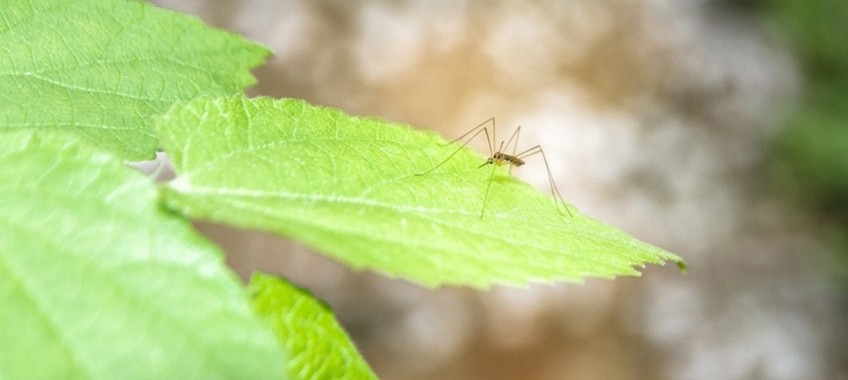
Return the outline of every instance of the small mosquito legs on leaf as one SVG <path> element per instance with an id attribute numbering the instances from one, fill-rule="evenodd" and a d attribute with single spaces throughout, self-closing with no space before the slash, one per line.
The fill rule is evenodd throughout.
<path id="1" fill-rule="evenodd" d="M 547 159 L 541 146 L 537 145 L 516 154 L 521 127 L 517 127 L 508 140 L 500 142 L 495 150 L 496 137 L 495 118 L 491 117 L 468 131 L 461 136 L 445 145 L 449 145 L 461 141 L 463 142 L 459 147 L 442 161 L 430 169 L 417 175 L 425 175 L 430 173 L 442 166 L 455 156 L 461 149 L 482 133 L 485 134 L 489 150 L 489 156 L 478 168 L 491 164 L 493 167 L 487 183 L 480 215 L 482 219 L 495 171 L 495 167 L 507 165 L 510 173 L 512 168 L 524 165 L 526 158 L 537 154 L 541 155 L 546 168 L 551 193 L 558 212 L 563 215 L 574 216 L 563 199 L 554 181 Z M 512 146 L 511 153 L 505 152 Z"/>
<path id="2" fill-rule="evenodd" d="M 464 139 L 469 135 L 472 137 L 467 138 L 456 150 L 439 163 L 430 169 L 424 172 L 415 174 L 419 176 L 429 174 L 446 163 L 452 158 L 465 146 L 482 132 L 486 132 L 487 141 L 489 145 L 490 156 L 491 158 L 492 146 L 492 141 L 489 137 L 487 124 L 491 122 L 494 127 L 494 118 L 491 118 L 478 125 L 456 139 L 444 144 L 440 144 L 443 146 L 450 145 Z"/>

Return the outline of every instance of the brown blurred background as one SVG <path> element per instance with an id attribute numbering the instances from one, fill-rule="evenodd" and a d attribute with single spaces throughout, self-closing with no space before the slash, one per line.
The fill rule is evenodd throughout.
<path id="1" fill-rule="evenodd" d="M 828 111 L 847 109 L 840 77 L 839 45 L 848 52 L 848 11 L 844 1 L 741 1 L 455 1 L 157 0 L 158 5 L 195 14 L 211 25 L 237 32 L 271 47 L 276 55 L 256 71 L 260 83 L 249 94 L 290 97 L 438 131 L 452 138 L 494 115 L 502 128 L 523 125 L 522 145 L 543 144 L 563 196 L 586 213 L 686 258 L 691 271 L 683 276 L 672 266 L 646 268 L 642 278 L 622 278 L 612 281 L 589 280 L 582 284 L 533 285 L 527 289 L 496 288 L 486 294 L 463 289 L 427 290 L 403 281 L 351 270 L 282 238 L 213 225 L 199 227 L 227 250 L 229 263 L 246 279 L 254 269 L 283 275 L 327 300 L 379 376 L 392 379 L 848 379 L 845 267 L 841 254 L 848 196 L 840 198 L 839 188 L 848 178 L 848 153 L 841 153 L 838 134 L 848 130 L 848 119 Z M 813 107 L 830 116 L 833 133 L 811 136 L 804 115 Z M 541 162 L 530 163 L 516 174 L 545 190 L 548 181 Z M 820 193 L 822 186 L 804 174 L 835 183 L 837 196 Z M 834 92 L 832 108 L 816 91 L 823 87 Z M 815 33 L 836 34 L 830 41 Z M 820 162 L 822 149 L 833 154 Z M 828 21 L 836 26 L 818 31 Z"/>

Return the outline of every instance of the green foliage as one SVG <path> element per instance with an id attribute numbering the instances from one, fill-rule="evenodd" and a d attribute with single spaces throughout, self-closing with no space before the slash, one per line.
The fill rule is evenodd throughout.
<path id="1" fill-rule="evenodd" d="M 809 0 L 805 1 L 785 0 L 777 0 L 769 3 L 770 14 L 780 28 L 789 39 L 801 59 L 801 63 L 814 81 L 822 80 L 829 82 L 836 80 L 844 84 L 848 83 L 848 49 L 845 44 L 848 39 L 848 2 L 841 0 Z"/>
<path id="2" fill-rule="evenodd" d="M 203 99 L 175 108 L 160 119 L 158 131 L 181 176 L 159 192 L 152 181 L 120 163 L 151 157 L 159 143 L 150 121 L 180 100 L 236 94 L 255 79 L 247 72 L 269 52 L 234 35 L 210 29 L 194 18 L 154 8 L 141 1 L 105 0 L 9 0 L 0 2 L 0 94 L 0 218 L 0 378 L 157 379 L 282 378 L 288 368 L 292 377 L 374 378 L 327 308 L 304 291 L 273 278 L 257 275 L 252 284 L 253 314 L 246 291 L 222 262 L 220 251 L 195 233 L 186 219 L 161 207 L 163 202 L 186 215 L 279 232 L 321 249 L 356 268 L 366 267 L 428 285 L 453 284 L 484 288 L 494 283 L 524 284 L 529 281 L 639 274 L 633 267 L 672 260 L 682 265 L 680 258 L 588 218 L 572 207 L 573 218 L 559 214 L 550 198 L 499 170 L 495 176 L 484 219 L 480 219 L 481 196 L 491 172 L 478 168 L 480 157 L 464 149 L 445 166 L 426 176 L 417 176 L 454 150 L 436 136 L 374 119 L 352 118 L 338 111 L 314 107 L 299 101 L 243 98 Z M 283 346 L 292 350 L 290 364 Z"/>
<path id="3" fill-rule="evenodd" d="M 309 293 L 282 280 L 266 275 L 256 274 L 251 278 L 250 287 L 253 298 L 253 308 L 264 320 L 267 326 L 273 330 L 280 341 L 286 346 L 289 356 L 287 372 L 291 378 L 304 379 L 376 379 L 376 377 L 357 351 L 345 332 L 335 319 L 332 312 L 327 305 L 316 299 Z"/>
<path id="4" fill-rule="evenodd" d="M 267 330 L 252 315 L 244 290 L 225 266 L 219 250 L 197 235 L 187 222 L 157 208 L 157 192 L 151 180 L 121 165 L 114 155 L 96 152 L 67 134 L 24 131 L 0 132 L 0 231 L 0 322 L 0 379 L 66 378 L 71 379 L 180 379 L 269 378 L 275 367 L 282 374 L 282 350 Z"/>
<path id="5" fill-rule="evenodd" d="M 792 116 L 787 123 L 788 127 L 779 137 L 776 142 L 779 159 L 775 166 L 781 182 L 803 196 L 805 202 L 843 221 L 848 223 L 848 124 L 848 102 L 844 102 L 844 109 L 840 110 L 835 106 L 816 109 L 807 109 Z M 844 94 L 848 100 L 848 90 Z"/>
<path id="6" fill-rule="evenodd" d="M 839 0 L 814 0 L 802 1 L 780 0 L 770 3 L 769 15 L 791 44 L 807 81 L 803 100 L 791 115 L 787 117 L 785 128 L 776 139 L 775 147 L 776 159 L 772 166 L 778 188 L 791 191 L 805 205 L 810 206 L 830 224 L 821 226 L 822 236 L 832 243 L 831 248 L 842 255 L 833 259 L 828 268 L 836 277 L 840 277 L 848 290 L 848 229 L 848 47 L 848 2 Z"/>
<path id="7" fill-rule="evenodd" d="M 159 136 L 179 175 L 165 190 L 166 204 L 186 215 L 251 228 L 273 231 L 296 239 L 357 268 L 368 268 L 430 286 L 445 284 L 485 288 L 494 283 L 524 284 L 528 282 L 638 274 L 634 266 L 671 260 L 682 264 L 680 257 L 634 239 L 615 229 L 582 215 L 571 205 L 573 218 L 559 213 L 550 198 L 499 169 L 486 205 L 486 217 L 480 218 L 481 202 L 491 171 L 478 168 L 483 159 L 466 148 L 438 170 L 423 176 L 415 175 L 433 167 L 455 149 L 434 135 L 370 118 L 355 118 L 333 109 L 315 107 L 298 100 L 249 99 L 239 96 L 226 99 L 201 99 L 173 109 L 158 122 Z"/>
<path id="8" fill-rule="evenodd" d="M 158 145 L 149 118 L 166 110 L 177 101 L 190 99 L 203 95 L 226 95 L 238 93 L 255 81 L 247 70 L 260 63 L 268 51 L 235 35 L 208 28 L 195 18 L 155 8 L 141 1 L 63 0 L 5 0 L 0 3 L 0 80 L 0 129 L 21 128 L 44 128 L 72 130 L 94 144 L 112 151 L 125 160 L 151 159 Z"/>
<path id="9" fill-rule="evenodd" d="M 776 140 L 777 166 L 781 182 L 798 191 L 807 202 L 841 219 L 848 221 L 848 146 L 848 50 L 845 43 L 848 39 L 848 2 L 836 0 L 812 0 L 802 2 L 782 0 L 771 3 L 770 14 L 775 22 L 782 30 L 795 50 L 808 82 L 803 100 L 796 112 L 788 117 L 786 127 Z"/>

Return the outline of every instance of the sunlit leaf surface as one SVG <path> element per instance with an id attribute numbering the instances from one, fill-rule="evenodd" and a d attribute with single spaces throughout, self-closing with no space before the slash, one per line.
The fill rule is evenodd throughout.
<path id="1" fill-rule="evenodd" d="M 7 131 L 0 134 L 0 289 L 0 379 L 265 379 L 282 377 L 284 364 L 282 348 L 251 312 L 246 292 L 225 266 L 220 251 L 191 230 L 189 223 L 157 207 L 157 191 L 150 179 L 121 165 L 111 154 L 96 153 L 70 136 L 51 131 Z"/>
<path id="2" fill-rule="evenodd" d="M 192 99 L 202 95 L 228 95 L 238 93 L 255 81 L 248 69 L 260 63 L 269 52 L 264 48 L 248 42 L 238 36 L 209 28 L 194 17 L 155 8 L 143 1 L 109 0 L 2 0 L 0 6 L 0 129 L 27 128 L 49 128 L 73 131 L 99 147 L 110 150 L 126 160 L 152 159 L 157 143 L 150 117 L 165 111 L 176 101 Z"/>
<path id="3" fill-rule="evenodd" d="M 286 346 L 289 357 L 287 371 L 291 379 L 376 379 L 376 377 L 360 355 L 342 327 L 337 322 L 328 306 L 307 292 L 284 281 L 267 275 L 256 274 L 251 279 L 250 286 L 253 308 L 256 312 L 275 333 L 278 339 Z"/>
<path id="4" fill-rule="evenodd" d="M 312 247 L 355 268 L 367 268 L 429 286 L 448 284 L 484 288 L 496 283 L 525 284 L 531 281 L 578 280 L 587 277 L 611 278 L 617 275 L 638 275 L 634 267 L 671 260 L 682 264 L 678 256 L 637 240 L 616 229 L 587 217 L 571 205 L 572 217 L 558 213 L 550 197 L 499 170 L 494 177 L 484 217 L 480 218 L 482 199 L 491 171 L 478 168 L 483 158 L 465 148 L 443 166 L 427 175 L 415 175 L 433 167 L 456 149 L 435 135 L 377 119 L 351 117 L 337 110 L 312 106 L 299 100 L 248 99 L 240 96 L 219 100 L 202 99 L 174 109 L 158 122 L 159 136 L 179 175 L 166 189 L 166 203 L 189 216 L 280 233 Z"/>

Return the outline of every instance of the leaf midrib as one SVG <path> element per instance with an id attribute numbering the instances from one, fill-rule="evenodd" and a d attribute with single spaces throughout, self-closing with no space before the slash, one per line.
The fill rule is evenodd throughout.
<path id="1" fill-rule="evenodd" d="M 282 192 L 262 192 L 258 194 L 253 190 L 242 191 L 238 189 L 206 188 L 182 185 L 172 188 L 182 194 L 192 194 L 201 196 L 218 195 L 225 195 L 219 199 L 234 202 L 236 197 L 257 198 L 278 198 L 294 200 L 306 200 L 342 203 L 348 199 L 345 198 L 328 197 L 316 194 L 302 194 Z M 433 223 L 439 224 L 449 228 L 462 230 L 467 233 L 479 236 L 486 239 L 499 240 L 509 245 L 530 247 L 538 251 L 546 252 L 548 256 L 553 257 L 564 252 L 556 251 L 549 247 L 540 246 L 531 242 L 506 240 L 503 236 L 496 234 L 486 234 L 486 230 L 468 229 L 461 224 L 447 222 L 452 218 L 442 218 L 446 220 L 426 216 L 423 212 L 412 216 L 427 218 Z M 615 261 L 600 260 L 592 255 L 588 254 L 582 255 L 578 253 L 564 253 L 580 261 L 590 261 L 598 265 L 603 269 L 620 269 L 625 266 L 632 271 L 632 266 L 622 264 L 621 256 L 609 256 L 620 258 Z M 384 208 L 394 212 L 417 211 L 415 207 L 405 208 L 400 208 L 396 205 L 368 200 L 357 200 L 352 204 Z M 447 211 L 443 209 L 421 209 L 432 214 L 439 214 L 460 215 L 476 217 L 476 213 L 472 214 L 467 212 Z M 374 240 L 373 236 L 362 233 L 355 229 L 350 229 L 346 234 Z M 319 224 L 323 230 L 334 232 L 339 232 L 343 226 L 332 226 L 332 228 Z M 588 235 L 578 234 L 584 238 L 606 243 L 610 242 Z M 280 213 L 267 213 L 266 215 L 276 218 L 280 217 Z M 625 249 L 624 244 L 617 239 L 615 245 Z M 382 236 L 380 240 L 392 240 L 390 236 Z M 525 253 L 528 262 L 533 262 L 532 257 Z M 402 245 L 402 241 L 395 240 L 393 244 Z M 294 218 L 303 224 L 304 218 Z M 648 261 L 640 260 L 643 265 Z M 286 217 L 292 219 L 291 215 Z"/>

